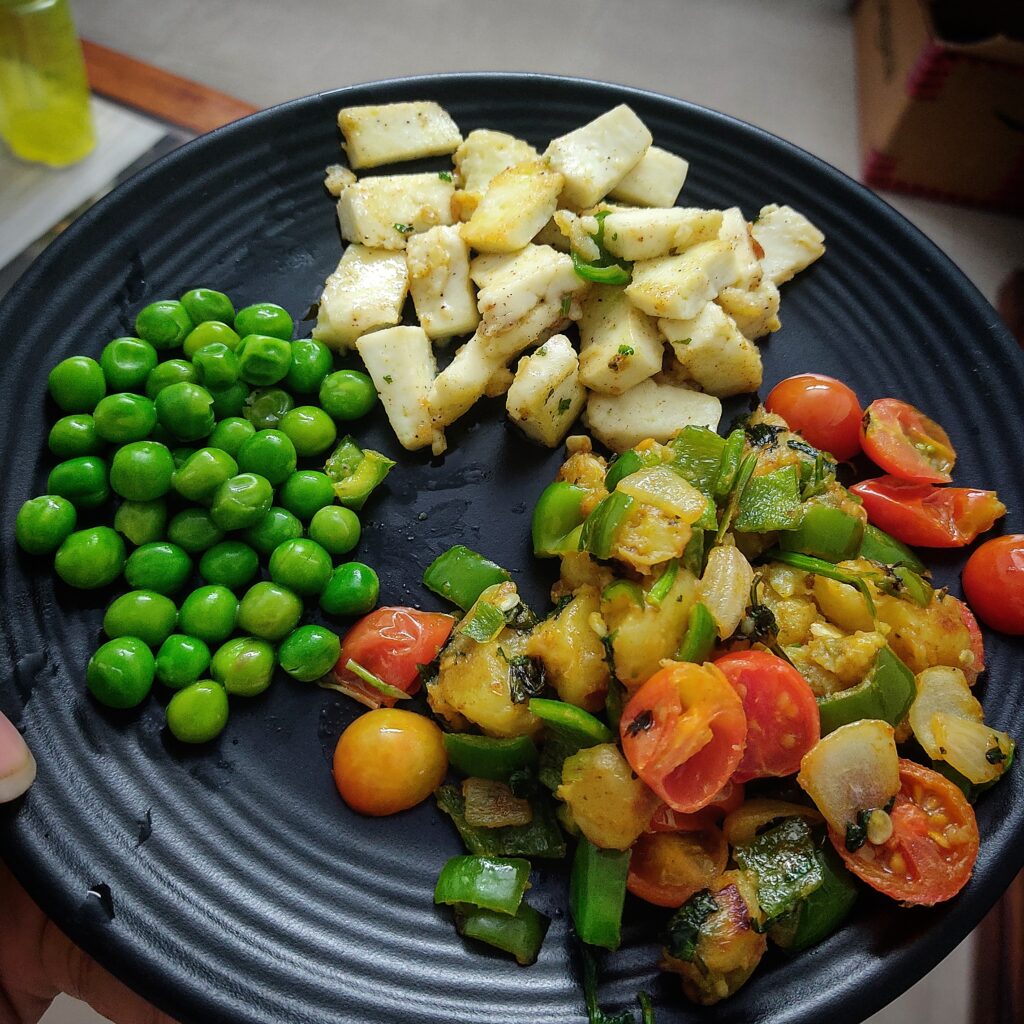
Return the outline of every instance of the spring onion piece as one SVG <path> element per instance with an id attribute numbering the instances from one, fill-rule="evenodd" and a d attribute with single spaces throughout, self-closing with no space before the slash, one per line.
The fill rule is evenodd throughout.
<path id="1" fill-rule="evenodd" d="M 615 490 L 601 501 L 584 521 L 580 537 L 578 549 L 589 553 L 600 559 L 606 559 L 610 556 L 617 532 L 633 503 L 632 497 Z"/>
<path id="2" fill-rule="evenodd" d="M 671 590 L 678 574 L 679 564 L 678 559 L 671 559 L 658 579 L 647 593 L 646 599 L 649 604 L 659 606 Z"/>
<path id="3" fill-rule="evenodd" d="M 909 599 L 921 607 L 927 607 L 933 599 L 934 590 L 919 574 L 904 566 L 896 566 L 891 570 L 901 585 L 897 596 Z"/>
<path id="4" fill-rule="evenodd" d="M 354 660 L 350 659 L 346 662 L 345 669 L 379 692 L 384 696 L 398 700 L 405 700 L 410 699 L 410 694 L 385 682 Z"/>
<path id="5" fill-rule="evenodd" d="M 385 478 L 396 463 L 378 452 L 361 449 L 351 436 L 346 436 L 327 460 L 325 472 L 332 482 L 336 496 L 341 504 L 355 510 L 361 509 L 372 492 Z"/>
<path id="6" fill-rule="evenodd" d="M 612 950 L 617 949 L 621 940 L 621 921 L 626 889 L 630 852 L 598 848 L 581 836 L 577 846 L 570 878 L 570 909 L 578 936 L 584 943 Z"/>
<path id="7" fill-rule="evenodd" d="M 450 905 L 466 904 L 508 915 L 514 915 L 520 907 L 528 882 L 530 867 L 529 861 L 519 858 L 495 858 L 483 856 L 464 855 L 450 858 L 442 869 L 435 887 L 434 903 Z"/>
<path id="8" fill-rule="evenodd" d="M 487 643 L 495 639 L 502 631 L 506 625 L 505 615 L 496 606 L 485 601 L 477 601 L 472 610 L 457 628 L 458 633 L 467 637 L 479 643 Z"/>
<path id="9" fill-rule="evenodd" d="M 794 466 L 786 466 L 761 476 L 751 476 L 745 487 L 739 493 L 736 518 L 733 527 L 737 532 L 760 533 L 791 530 L 799 524 L 801 517 L 801 503 L 798 474 Z"/>
<path id="10" fill-rule="evenodd" d="M 456 927 L 461 935 L 487 944 L 512 955 L 520 965 L 527 966 L 535 962 L 551 920 L 523 902 L 513 916 L 482 909 L 459 910 L 456 914 Z"/>
<path id="11" fill-rule="evenodd" d="M 783 550 L 798 552 L 834 563 L 855 557 L 861 549 L 865 527 L 861 520 L 833 507 L 816 503 L 806 505 L 801 521 L 795 529 L 783 533 L 779 540 L 779 547 Z"/>
<path id="12" fill-rule="evenodd" d="M 715 643 L 717 632 L 715 620 L 706 606 L 701 602 L 696 602 L 690 609 L 686 632 L 676 654 L 676 660 L 701 664 L 708 660 Z"/>
<path id="13" fill-rule="evenodd" d="M 743 495 L 757 465 L 757 459 L 754 454 L 750 454 L 742 461 L 734 478 L 734 486 L 728 497 L 721 516 L 715 542 L 717 546 L 722 544 L 731 526 Z"/>
<path id="14" fill-rule="evenodd" d="M 932 760 L 931 768 L 959 787 L 969 802 L 974 803 L 980 795 L 992 787 L 999 779 L 981 784 L 974 784 L 944 760 Z M 1015 744 L 1011 746 L 1009 754 L 1003 762 L 1003 776 L 1008 772 L 1014 761 L 1016 748 Z"/>
<path id="15" fill-rule="evenodd" d="M 627 601 L 639 608 L 643 608 L 645 598 L 642 588 L 632 580 L 616 580 L 604 588 L 601 595 L 602 604 L 613 604 L 620 601 Z"/>
<path id="16" fill-rule="evenodd" d="M 898 725 L 908 713 L 916 695 L 914 675 L 887 645 L 879 650 L 871 671 L 862 682 L 850 688 L 818 698 L 821 734 L 825 735 L 846 724 L 866 719 L 883 721 L 893 726 Z"/>
<path id="17" fill-rule="evenodd" d="M 765 561 L 777 561 L 809 573 L 823 576 L 854 587 L 862 594 L 872 619 L 876 617 L 876 608 L 866 580 L 860 575 L 839 569 L 830 563 L 818 558 L 801 554 L 774 549 L 765 556 Z"/>
<path id="18" fill-rule="evenodd" d="M 531 698 L 529 702 L 529 711 L 543 721 L 548 728 L 568 743 L 574 744 L 576 750 L 602 743 L 613 742 L 613 734 L 599 719 L 582 709 L 563 701 L 544 698 Z"/>
<path id="19" fill-rule="evenodd" d="M 620 286 L 628 285 L 631 280 L 631 265 L 616 262 L 601 266 L 602 261 L 589 263 L 581 259 L 577 253 L 571 253 L 574 269 L 577 275 L 585 280 L 600 284 Z"/>
<path id="20" fill-rule="evenodd" d="M 927 567 L 910 548 L 895 539 L 869 523 L 865 528 L 858 555 L 863 558 L 887 565 L 901 565 L 919 574 L 927 572 Z"/>
<path id="21" fill-rule="evenodd" d="M 522 770 L 535 768 L 538 761 L 538 753 L 535 744 L 529 737 L 497 738 L 459 733 L 445 733 L 443 739 L 450 765 L 463 774 L 469 776 L 506 782 L 512 774 Z"/>
<path id="22" fill-rule="evenodd" d="M 537 557 L 551 557 L 579 549 L 580 528 L 586 517 L 581 510 L 582 503 L 589 493 L 587 489 L 561 481 L 557 481 L 547 486 L 540 496 L 535 506 L 532 521 L 532 537 L 534 553 Z"/>
<path id="23" fill-rule="evenodd" d="M 490 586 L 510 580 L 510 574 L 494 562 L 462 545 L 456 545 L 437 557 L 426 570 L 423 577 L 423 583 L 429 589 L 451 601 L 465 611 L 469 611 L 483 592 Z"/>

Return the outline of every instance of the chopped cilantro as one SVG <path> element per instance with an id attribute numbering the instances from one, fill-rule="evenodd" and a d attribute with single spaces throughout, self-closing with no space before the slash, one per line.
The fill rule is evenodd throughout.
<path id="1" fill-rule="evenodd" d="M 571 294 L 566 294 L 561 301 L 561 312 L 562 316 L 568 316 L 571 306 Z"/>
<path id="2" fill-rule="evenodd" d="M 393 377 L 390 375 L 385 375 L 383 378 L 384 382 L 388 384 L 392 384 L 393 382 Z"/>
<path id="3" fill-rule="evenodd" d="M 438 173 L 439 179 L 446 182 L 452 182 L 453 178 L 451 173 L 448 171 L 442 171 Z"/>
<path id="4" fill-rule="evenodd" d="M 635 351 L 633 347 L 625 344 L 621 344 L 618 349 L 618 355 L 629 356 L 633 355 Z"/>
<path id="5" fill-rule="evenodd" d="M 399 223 L 393 223 L 393 229 L 402 234 L 407 234 L 412 233 L 414 229 L 412 225 Z"/>
<path id="6" fill-rule="evenodd" d="M 558 410 L 559 415 L 562 415 L 570 409 L 572 403 L 570 398 L 564 398 L 559 401 Z"/>

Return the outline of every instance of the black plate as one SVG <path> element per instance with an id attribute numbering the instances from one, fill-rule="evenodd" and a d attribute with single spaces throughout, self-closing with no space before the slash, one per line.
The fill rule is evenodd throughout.
<path id="1" fill-rule="evenodd" d="M 23 727 L 40 763 L 40 778 L 23 803 L 0 812 L 0 849 L 29 890 L 72 937 L 146 996 L 184 1021 L 568 1022 L 584 1019 L 560 870 L 540 869 L 531 900 L 555 919 L 538 964 L 527 971 L 463 943 L 430 898 L 438 868 L 460 848 L 450 825 L 429 805 L 391 820 L 361 820 L 341 805 L 326 767 L 335 739 L 355 709 L 338 696 L 282 679 L 260 700 L 236 702 L 227 731 L 213 749 L 185 753 L 166 740 L 158 699 L 132 715 L 107 714 L 85 697 L 82 679 L 109 594 L 81 594 L 56 585 L 46 567 L 15 553 L 12 537 L 16 508 L 45 485 L 46 371 L 75 352 L 98 354 L 105 339 L 128 332 L 140 305 L 202 283 L 229 292 L 238 305 L 269 297 L 301 318 L 341 253 L 332 205 L 322 188 L 322 168 L 340 157 L 333 116 L 341 105 L 432 98 L 448 107 L 464 131 L 485 126 L 517 133 L 538 145 L 625 100 L 635 108 L 661 145 L 693 161 L 682 201 L 699 206 L 741 205 L 749 217 L 765 202 L 792 203 L 827 234 L 828 255 L 783 291 L 782 330 L 764 345 L 767 386 L 794 372 L 816 370 L 848 380 L 863 397 L 898 394 L 941 419 L 960 449 L 957 482 L 999 488 L 1011 509 L 1007 527 L 1021 530 L 1021 356 L 992 310 L 947 258 L 890 208 L 833 169 L 785 142 L 720 114 L 661 96 L 593 83 L 537 76 L 463 75 L 388 82 L 314 96 L 260 113 L 187 145 L 118 189 L 52 244 L 8 297 L 0 312 L 4 349 L 0 471 L 3 481 L 0 706 Z M 914 983 L 974 926 L 1024 861 L 1024 784 L 1019 767 L 978 806 L 983 844 L 975 875 L 963 895 L 941 909 L 904 911 L 865 892 L 852 924 L 791 963 L 772 953 L 739 995 L 713 1011 L 718 1021 L 847 1022 L 863 1018 Z M 381 569 L 383 601 L 437 605 L 418 583 L 423 565 L 452 542 L 466 542 L 514 569 L 529 598 L 542 606 L 547 579 L 527 550 L 529 510 L 560 458 L 522 443 L 491 405 L 451 432 L 452 451 L 439 466 L 400 452 L 379 416 L 359 435 L 402 463 L 368 513 L 361 556 Z M 654 992 L 661 1024 L 711 1016 L 683 1001 L 672 978 L 656 979 L 651 908 L 629 903 L 624 949 L 605 959 L 602 998 L 611 1006 L 627 1005 L 641 986 Z M 985 705 L 993 725 L 1024 736 L 1021 644 L 992 637 Z M 941 581 L 957 587 L 958 554 L 938 557 Z M 88 891 L 108 885 L 114 916 Z"/>

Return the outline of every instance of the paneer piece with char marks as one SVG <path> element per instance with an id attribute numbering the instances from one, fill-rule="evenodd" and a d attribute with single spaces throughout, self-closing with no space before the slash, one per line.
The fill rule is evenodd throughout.
<path id="1" fill-rule="evenodd" d="M 651 316 L 686 319 L 696 316 L 707 302 L 715 298 L 722 289 L 734 285 L 740 277 L 740 270 L 734 249 L 727 241 L 713 240 L 694 245 L 681 254 L 641 261 L 634 264 L 631 283 L 625 289 L 626 294 L 635 305 Z"/>
<path id="2" fill-rule="evenodd" d="M 565 335 L 556 335 L 537 348 L 532 355 L 520 359 L 514 379 L 507 395 L 506 407 L 510 418 L 531 439 L 552 449 L 561 443 L 585 403 L 586 393 L 579 379 L 579 364 L 576 352 Z"/>
<path id="3" fill-rule="evenodd" d="M 462 142 L 461 133 L 451 116 L 436 102 L 424 101 L 341 108 L 337 120 L 345 140 L 343 144 L 351 167 L 359 169 L 397 162 L 452 153 Z"/>
<path id="4" fill-rule="evenodd" d="M 447 225 L 453 222 L 451 204 L 454 188 L 452 182 L 443 179 L 436 173 L 364 177 L 343 189 L 338 201 L 337 210 L 342 237 L 349 241 L 368 246 L 396 250 L 405 249 L 408 237 L 415 232 L 424 232 L 437 225 Z"/>
<path id="5" fill-rule="evenodd" d="M 609 193 L 612 199 L 637 206 L 664 207 L 673 207 L 685 182 L 689 167 L 687 160 L 651 144 L 642 158 Z"/>
<path id="6" fill-rule="evenodd" d="M 723 289 L 715 301 L 736 323 L 738 328 L 745 337 L 752 341 L 779 330 L 781 326 L 778 314 L 780 306 L 780 293 L 778 287 L 766 274 L 762 279 L 760 285 L 752 289 L 733 287 Z"/>
<path id="7" fill-rule="evenodd" d="M 455 179 L 458 187 L 453 199 L 455 215 L 461 220 L 468 220 L 478 205 L 492 179 L 501 172 L 518 164 L 537 160 L 539 155 L 535 148 L 528 143 L 507 133 L 483 129 L 471 131 L 455 152 L 453 159 L 455 166 Z"/>
<path id="8" fill-rule="evenodd" d="M 824 234 L 805 217 L 788 206 L 770 204 L 761 208 L 758 218 L 752 226 L 752 234 L 765 253 L 761 259 L 764 274 L 777 285 L 787 282 L 797 273 L 805 269 L 825 252 Z"/>
<path id="9" fill-rule="evenodd" d="M 661 370 L 665 346 L 652 319 L 631 304 L 620 286 L 594 285 L 583 300 L 583 315 L 579 322 L 580 338 L 580 379 L 587 388 L 606 394 L 622 394 Z"/>
<path id="10" fill-rule="evenodd" d="M 500 172 L 492 179 L 470 219 L 462 228 L 462 235 L 468 245 L 478 252 L 512 253 L 523 249 L 551 218 L 555 212 L 564 181 L 563 176 L 539 160 L 516 165 Z"/>

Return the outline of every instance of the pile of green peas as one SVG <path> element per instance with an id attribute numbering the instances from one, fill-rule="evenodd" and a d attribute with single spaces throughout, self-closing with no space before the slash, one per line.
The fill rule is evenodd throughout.
<path id="1" fill-rule="evenodd" d="M 337 424 L 366 416 L 378 399 L 370 377 L 359 371 L 335 368 L 333 353 L 316 339 L 293 339 L 294 320 L 281 306 L 263 301 L 236 311 L 227 294 L 198 287 L 173 300 L 155 301 L 138 312 L 134 335 L 108 341 L 98 360 L 82 355 L 64 359 L 49 374 L 49 393 L 62 414 L 49 433 L 49 450 L 59 460 L 48 475 L 47 494 L 26 501 L 16 517 L 16 541 L 29 555 L 53 555 L 56 573 L 68 586 L 88 590 L 110 586 L 122 577 L 131 589 L 112 600 L 103 618 L 106 640 L 87 663 L 86 684 L 97 701 L 112 708 L 135 708 L 149 696 L 155 680 L 175 691 L 166 707 L 167 727 L 180 742 L 204 743 L 218 736 L 227 723 L 230 695 L 252 697 L 268 689 L 277 664 L 296 680 L 315 681 L 335 666 L 341 643 L 336 633 L 316 623 L 300 624 L 308 601 L 337 617 L 364 614 L 376 605 L 380 585 L 374 569 L 358 561 L 334 562 L 356 548 L 362 528 L 355 511 L 337 503 L 333 483 L 321 468 L 337 439 Z M 79 523 L 82 514 L 95 518 L 110 508 L 115 499 L 112 525 Z"/>

